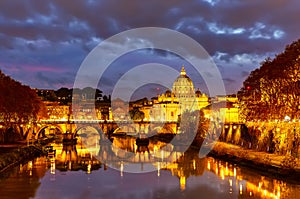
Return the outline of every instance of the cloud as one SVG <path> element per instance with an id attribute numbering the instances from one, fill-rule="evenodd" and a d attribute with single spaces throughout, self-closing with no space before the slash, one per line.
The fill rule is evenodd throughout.
<path id="1" fill-rule="evenodd" d="M 98 43 L 107 38 L 122 31 L 134 28 L 152 26 L 170 28 L 186 34 L 197 41 L 213 56 L 225 79 L 231 79 L 234 73 L 236 82 L 240 82 L 245 78 L 246 73 L 259 66 L 260 61 L 269 56 L 273 56 L 283 51 L 285 46 L 299 38 L 300 30 L 298 23 L 300 16 L 299 8 L 300 4 L 299 0 L 291 0 L 287 3 L 281 0 L 253 0 L 249 1 L 227 0 L 176 0 L 162 1 L 156 0 L 150 1 L 130 0 L 90 1 L 75 0 L 71 2 L 67 0 L 28 0 L 24 1 L 12 0 L 2 0 L 0 4 L 0 62 L 9 65 L 17 65 L 21 67 L 12 69 L 4 68 L 14 77 L 33 86 L 44 77 L 48 86 L 55 86 L 54 81 L 60 81 L 59 85 L 65 83 L 57 79 L 56 73 L 42 74 L 37 75 L 38 78 L 33 78 L 28 75 L 21 76 L 18 71 L 23 70 L 24 74 L 30 69 L 23 66 L 33 66 L 40 67 L 40 73 L 53 67 L 53 71 L 63 69 L 62 75 L 68 79 L 67 84 L 73 79 L 69 74 L 75 74 L 85 57 Z M 176 65 L 182 65 L 182 60 L 172 55 L 155 51 L 151 54 L 133 54 L 121 63 L 126 63 L 126 61 L 138 63 L 156 59 L 160 62 Z M 121 64 L 111 73 L 128 70 L 130 66 L 122 68 Z M 232 90 L 237 90 L 238 84 L 232 85 Z M 128 41 L 133 45 L 138 45 L 138 42 Z M 111 81 L 106 84 L 111 86 Z M 119 77 L 115 74 L 114 79 Z"/>
<path id="2" fill-rule="evenodd" d="M 53 87 L 57 88 L 65 86 L 71 87 L 73 85 L 73 81 L 72 77 L 66 78 L 64 77 L 69 76 L 71 75 L 69 74 L 59 74 L 61 75 L 56 74 L 55 78 L 53 78 L 53 74 L 50 73 L 36 72 L 34 77 L 39 84 L 39 87 L 44 88 L 53 88 Z"/>

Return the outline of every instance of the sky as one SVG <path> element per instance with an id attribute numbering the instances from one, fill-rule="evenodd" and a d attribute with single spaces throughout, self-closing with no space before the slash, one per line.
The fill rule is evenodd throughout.
<path id="1" fill-rule="evenodd" d="M 162 1 L 158 0 L 72 0 L 0 0 L 0 68 L 4 73 L 21 82 L 34 88 L 55 89 L 62 87 L 72 87 L 77 73 L 83 61 L 96 46 L 107 38 L 126 30 L 143 27 L 159 27 L 171 29 L 185 34 L 197 41 L 210 54 L 220 71 L 228 94 L 235 93 L 241 88 L 242 83 L 251 71 L 259 67 L 261 62 L 268 57 L 272 58 L 284 50 L 285 46 L 300 38 L 299 11 L 300 1 L 296 0 L 177 0 Z M 115 61 L 109 75 L 103 78 L 104 83 L 98 87 L 105 92 L 110 92 L 115 82 L 122 75 L 121 71 L 140 64 L 155 62 L 169 65 L 179 71 L 182 65 L 186 65 L 187 73 L 194 82 L 195 87 L 205 91 L 205 83 L 196 77 L 188 63 L 177 56 L 149 50 L 145 50 L 126 55 Z M 155 89 L 149 87 L 149 92 L 156 93 Z"/>

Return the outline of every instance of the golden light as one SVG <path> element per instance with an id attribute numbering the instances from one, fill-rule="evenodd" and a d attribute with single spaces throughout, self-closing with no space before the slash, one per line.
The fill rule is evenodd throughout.
<path id="1" fill-rule="evenodd" d="M 223 181 L 225 178 L 224 172 L 224 168 L 222 166 L 220 169 L 220 176 Z"/>
<path id="2" fill-rule="evenodd" d="M 90 174 L 91 172 L 91 161 L 89 161 L 87 168 L 87 173 Z"/>
<path id="3" fill-rule="evenodd" d="M 193 169 L 196 170 L 196 162 L 194 158 L 193 163 Z"/>
<path id="4" fill-rule="evenodd" d="M 181 176 L 180 179 L 180 188 L 181 190 L 185 190 L 186 180 L 187 179 L 183 176 Z"/>
<path id="5" fill-rule="evenodd" d="M 23 171 L 23 166 L 24 165 L 20 164 L 20 173 L 24 172 Z"/>
<path id="6" fill-rule="evenodd" d="M 229 181 L 229 184 L 231 188 L 233 186 L 233 182 L 232 179 L 227 180 Z"/>
<path id="7" fill-rule="evenodd" d="M 28 164 L 29 175 L 32 176 L 32 172 L 33 162 L 31 161 L 29 161 Z"/>
<path id="8" fill-rule="evenodd" d="M 55 173 L 55 159 L 53 156 L 50 161 L 51 161 L 50 168 L 50 173 L 54 175 Z"/>
<path id="9" fill-rule="evenodd" d="M 211 168 L 210 162 L 208 160 L 207 165 L 207 169 L 210 170 Z"/>
<path id="10" fill-rule="evenodd" d="M 242 195 L 243 189 L 243 187 L 241 183 L 239 187 L 240 195 Z"/>

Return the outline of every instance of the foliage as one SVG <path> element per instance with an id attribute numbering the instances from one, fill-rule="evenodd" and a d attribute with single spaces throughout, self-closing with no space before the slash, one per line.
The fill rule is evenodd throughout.
<path id="1" fill-rule="evenodd" d="M 298 164 L 297 165 L 297 161 L 295 157 L 289 154 L 288 153 L 285 157 L 284 155 L 284 158 L 281 163 L 281 166 L 284 168 L 291 169 L 296 168 Z"/>
<path id="2" fill-rule="evenodd" d="M 180 128 L 183 133 L 186 133 L 195 134 L 197 130 L 199 122 L 199 113 L 198 111 L 190 112 L 186 111 L 181 115 L 180 120 Z"/>
<path id="3" fill-rule="evenodd" d="M 29 87 L 22 84 L 16 81 L 5 75 L 0 71 L 0 89 L 1 93 L 0 98 L 0 118 L 6 127 L 10 127 L 14 124 L 25 124 L 29 122 L 33 122 L 37 120 L 39 116 L 44 116 L 45 109 L 43 104 L 36 94 L 36 92 Z"/>
<path id="4" fill-rule="evenodd" d="M 31 146 L 27 147 L 10 149 L 7 153 L 4 153 L 0 154 L 0 171 L 5 168 L 11 164 L 16 162 L 20 162 L 32 159 L 35 157 L 41 156 L 40 155 L 40 151 L 36 150 L 38 149 Z"/>
<path id="5" fill-rule="evenodd" d="M 73 94 L 77 95 L 76 96 L 75 98 L 79 100 L 93 100 L 100 101 L 102 98 L 102 91 L 98 89 L 95 89 L 90 87 L 86 87 L 82 89 L 77 88 L 71 89 L 63 87 L 55 91 L 49 90 L 37 90 L 37 93 L 39 97 L 46 101 L 58 101 L 60 104 L 67 105 L 71 103 Z"/>
<path id="6" fill-rule="evenodd" d="M 242 87 L 238 94 L 239 99 L 241 103 L 241 115 L 246 121 L 259 120 L 283 120 L 287 114 L 292 119 L 296 119 L 300 117 L 300 50 L 300 40 L 299 40 L 287 46 L 284 52 L 276 56 L 274 59 L 268 58 L 261 64 L 260 68 L 254 70 L 244 82 Z"/>
<path id="7" fill-rule="evenodd" d="M 290 122 L 250 122 L 246 125 L 251 133 L 251 141 L 254 148 L 258 150 L 276 154 L 281 155 L 286 155 L 290 154 L 295 157 L 299 157 L 299 146 L 300 128 L 298 123 Z"/>
<path id="8" fill-rule="evenodd" d="M 195 111 L 191 112 L 184 112 L 180 118 L 179 122 L 180 124 L 180 130 L 184 133 L 188 133 L 188 134 L 196 136 L 197 139 L 203 139 L 208 135 L 206 134 L 211 133 L 211 132 L 210 128 L 209 130 L 210 124 L 209 120 L 205 119 L 203 111 Z"/>
<path id="9" fill-rule="evenodd" d="M 135 121 L 138 120 L 143 120 L 145 116 L 144 112 L 141 111 L 137 108 L 135 108 L 131 110 L 130 109 L 129 114 L 131 119 Z"/>

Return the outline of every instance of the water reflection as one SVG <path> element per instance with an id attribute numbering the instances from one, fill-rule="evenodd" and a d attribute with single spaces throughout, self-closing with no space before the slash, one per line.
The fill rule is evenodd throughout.
<path id="1" fill-rule="evenodd" d="M 278 199 L 288 192 L 286 182 L 257 175 L 253 172 L 243 168 L 243 170 L 236 165 L 209 157 L 210 158 L 199 158 L 198 151 L 190 149 L 184 153 L 177 152 L 175 147 L 165 142 L 154 140 L 150 140 L 149 144 L 145 146 L 137 146 L 135 137 L 115 137 L 111 146 L 111 150 L 118 158 L 115 163 L 119 167 L 120 176 L 124 177 L 124 168 L 128 163 L 139 163 L 140 167 L 134 167 L 142 172 L 146 164 L 149 163 L 155 167 L 157 171 L 157 177 L 161 177 L 161 170 L 170 171 L 172 176 L 176 176 L 178 180 L 180 191 L 186 190 L 186 185 L 189 177 L 194 176 L 202 176 L 204 172 L 211 172 L 218 177 L 222 186 L 221 190 L 240 198 L 271 198 Z M 100 169 L 101 163 L 93 157 L 99 155 L 99 153 L 107 150 L 101 150 L 101 142 L 89 142 L 94 144 L 94 148 L 89 145 L 89 150 L 82 145 L 75 145 L 67 146 L 55 145 L 54 147 L 57 152 L 53 166 L 51 165 L 50 169 L 55 175 L 55 168 L 61 171 L 82 169 L 88 173 L 95 169 Z M 123 151 L 132 153 L 131 157 L 125 156 L 128 154 Z M 170 163 L 169 159 L 176 160 Z M 94 137 L 92 140 L 98 139 Z M 163 148 L 166 150 L 161 150 Z M 29 166 L 30 169 L 30 161 Z"/>
<path id="2" fill-rule="evenodd" d="M 225 161 L 215 159 L 210 157 L 206 158 L 199 158 L 198 151 L 190 148 L 184 153 L 176 153 L 176 147 L 170 146 L 173 152 L 167 151 L 160 151 L 161 147 L 167 146 L 167 143 L 158 141 L 150 142 L 146 149 L 139 149 L 134 139 L 129 139 L 125 137 L 121 138 L 114 138 L 113 145 L 110 145 L 111 150 L 120 157 L 124 155 L 120 149 L 130 151 L 134 154 L 130 160 L 139 162 L 138 170 L 145 169 L 148 163 L 153 165 L 157 170 L 154 172 L 139 174 L 133 174 L 124 172 L 127 164 L 127 159 L 118 159 L 118 170 L 114 170 L 109 168 L 102 162 L 94 157 L 104 152 L 102 146 L 93 142 L 95 149 L 90 151 L 80 144 L 74 145 L 52 144 L 55 153 L 51 154 L 47 157 L 43 157 L 30 161 L 26 164 L 22 164 L 12 170 L 10 176 L 0 180 L 0 188 L 1 198 L 54 198 L 102 198 L 199 198 L 199 196 L 206 198 L 270 198 L 274 199 L 285 198 L 297 198 L 300 193 L 300 186 L 272 178 L 269 178 L 258 174 L 253 171 Z M 170 163 L 167 161 L 170 156 L 176 157 L 176 161 Z M 141 164 L 141 160 L 145 161 L 145 164 Z M 159 150 L 159 154 L 155 153 Z"/>
<path id="3" fill-rule="evenodd" d="M 7 172 L 5 176 L 0 176 L 0 195 L 1 199 L 22 198 L 34 198 L 37 190 L 41 185 L 40 181 L 45 175 L 48 169 L 47 162 L 45 157 L 41 157 L 34 160 L 30 161 L 26 164 L 21 164 Z"/>
<path id="4" fill-rule="evenodd" d="M 222 161 L 211 158 L 207 158 L 206 163 L 206 169 L 212 172 L 218 176 L 222 181 L 226 182 L 225 186 L 230 193 L 237 192 L 244 198 L 250 197 L 263 198 L 272 198 L 277 199 L 281 198 L 281 192 L 286 192 L 286 184 L 285 182 L 274 179 L 267 178 L 263 176 L 259 176 L 256 174 L 241 169 L 235 165 Z"/>
<path id="5" fill-rule="evenodd" d="M 74 145 L 52 144 L 55 153 L 48 156 L 50 163 L 50 172 L 51 174 L 55 174 L 55 170 L 64 171 L 75 171 L 82 170 L 88 172 L 86 173 L 91 173 L 92 170 L 98 170 L 101 166 L 101 165 L 100 161 L 96 159 L 93 155 L 93 153 L 80 144 Z"/>

